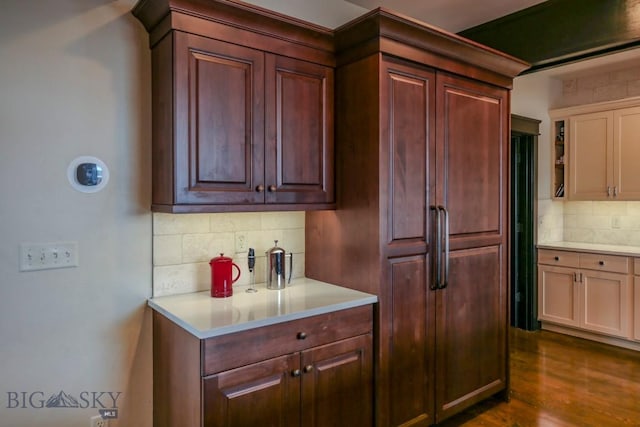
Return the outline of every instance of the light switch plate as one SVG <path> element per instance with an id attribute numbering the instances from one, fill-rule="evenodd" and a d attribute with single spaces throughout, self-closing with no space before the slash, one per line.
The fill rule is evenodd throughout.
<path id="1" fill-rule="evenodd" d="M 78 242 L 54 242 L 52 243 L 22 243 L 20 246 L 20 271 L 29 271 L 50 269 L 78 267 Z"/>

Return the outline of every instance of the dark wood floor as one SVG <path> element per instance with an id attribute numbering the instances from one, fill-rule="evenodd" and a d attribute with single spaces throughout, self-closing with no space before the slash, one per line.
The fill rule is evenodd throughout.
<path id="1" fill-rule="evenodd" d="M 640 352 L 615 347 L 545 331 L 528 332 L 518 329 L 511 329 L 511 401 L 507 403 L 501 400 L 492 400 L 482 403 L 451 419 L 445 421 L 439 426 L 473 426 L 522 427 L 532 426 L 549 427 L 599 427 L 640 426 Z"/>

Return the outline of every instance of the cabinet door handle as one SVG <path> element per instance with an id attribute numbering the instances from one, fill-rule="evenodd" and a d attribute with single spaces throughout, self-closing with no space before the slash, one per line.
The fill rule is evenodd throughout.
<path id="1" fill-rule="evenodd" d="M 448 284 L 449 272 L 449 250 L 450 246 L 449 241 L 449 214 L 447 209 L 443 206 L 440 206 L 437 208 L 443 212 L 444 225 L 443 236 L 444 244 L 442 260 L 442 279 L 439 288 L 442 289 L 446 288 Z"/>
<path id="2" fill-rule="evenodd" d="M 265 187 L 263 187 L 265 186 L 261 184 L 257 186 L 256 189 L 257 192 L 263 192 Z"/>
<path id="3" fill-rule="evenodd" d="M 313 369 L 313 365 L 307 365 L 303 368 L 304 372 L 304 373 L 308 373 L 312 371 Z"/>
<path id="4" fill-rule="evenodd" d="M 277 188 L 275 185 L 269 185 L 268 187 L 268 191 L 271 192 L 276 192 Z"/>
<path id="5" fill-rule="evenodd" d="M 618 193 L 617 186 L 614 186 L 613 189 L 613 193 L 614 197 L 617 197 Z"/>
<path id="6" fill-rule="evenodd" d="M 438 207 L 432 205 L 431 210 L 435 211 L 435 224 L 436 228 L 435 233 L 435 250 L 431 249 L 432 255 L 433 263 L 435 267 L 435 272 L 434 276 L 431 281 L 430 286 L 430 290 L 437 290 L 441 280 L 441 258 L 442 250 L 441 246 L 442 242 L 441 235 L 442 235 L 442 231 L 441 212 Z"/>
<path id="7" fill-rule="evenodd" d="M 307 338 L 307 334 L 304 332 L 299 332 L 297 335 L 297 339 L 302 340 L 303 340 Z"/>
<path id="8" fill-rule="evenodd" d="M 609 186 L 607 186 L 607 196 L 610 197 L 611 197 L 611 192 L 612 188 Z"/>
<path id="9" fill-rule="evenodd" d="M 301 375 L 301 371 L 300 369 L 296 369 L 292 371 L 291 374 L 294 377 L 299 377 Z"/>

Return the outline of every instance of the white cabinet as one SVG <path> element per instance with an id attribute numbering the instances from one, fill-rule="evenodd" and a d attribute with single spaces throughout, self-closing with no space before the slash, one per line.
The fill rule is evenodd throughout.
<path id="1" fill-rule="evenodd" d="M 634 291 L 633 314 L 633 339 L 640 342 L 640 258 L 634 258 L 634 276 L 633 280 Z"/>
<path id="2" fill-rule="evenodd" d="M 631 337 L 632 315 L 632 290 L 630 276 L 630 261 L 629 257 L 565 251 L 539 250 L 539 263 L 538 267 L 539 277 L 538 291 L 539 321 L 566 326 L 615 337 L 627 339 Z"/>
<path id="3" fill-rule="evenodd" d="M 569 120 L 570 125 L 569 190 L 569 198 L 573 200 L 603 200 L 612 195 L 613 189 L 613 171 L 611 163 L 613 156 L 613 113 L 609 111 L 572 116 Z"/>
<path id="4" fill-rule="evenodd" d="M 640 107 L 634 107 L 614 111 L 613 119 L 614 123 L 613 168 L 613 175 L 614 197 L 619 200 L 640 200 L 640 175 L 638 166 L 640 163 Z"/>
<path id="5" fill-rule="evenodd" d="M 640 200 L 640 176 L 637 166 L 640 162 L 640 105 L 640 97 L 627 100 L 560 109 L 550 112 L 553 125 L 553 169 L 551 178 L 554 198 L 565 196 L 570 200 Z M 564 183 L 564 192 L 558 194 L 558 187 Z"/>
<path id="6" fill-rule="evenodd" d="M 584 270 L 580 274 L 581 284 L 579 305 L 582 310 L 580 326 L 587 330 L 618 337 L 626 338 L 630 337 L 631 325 L 630 308 L 632 302 L 630 281 L 628 276 L 624 274 Z"/>

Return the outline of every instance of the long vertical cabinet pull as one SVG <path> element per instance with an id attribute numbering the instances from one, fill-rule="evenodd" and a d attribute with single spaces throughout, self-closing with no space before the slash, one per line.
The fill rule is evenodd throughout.
<path id="1" fill-rule="evenodd" d="M 438 206 L 438 211 L 443 213 L 442 217 L 444 226 L 440 226 L 440 231 L 439 240 L 444 240 L 444 249 L 441 244 L 440 260 L 441 264 L 440 268 L 441 272 L 441 279 L 438 284 L 438 288 L 442 289 L 446 288 L 448 284 L 449 274 L 449 214 L 447 209 L 443 206 Z"/>
<path id="2" fill-rule="evenodd" d="M 432 205 L 431 210 L 435 212 L 436 235 L 435 238 L 436 246 L 434 254 L 435 274 L 435 278 L 431 281 L 430 286 L 430 290 L 437 290 L 440 285 L 442 274 L 442 265 L 441 261 L 442 255 L 442 228 L 441 213 L 439 207 L 433 206 Z"/>

